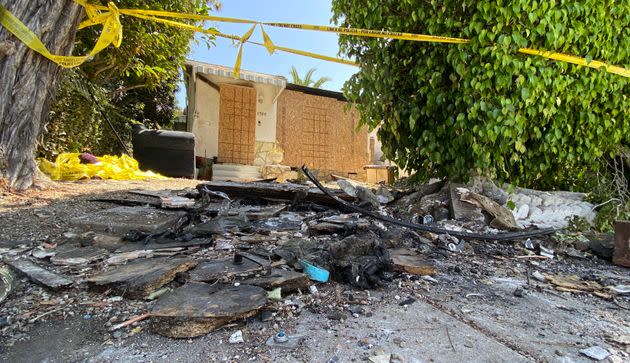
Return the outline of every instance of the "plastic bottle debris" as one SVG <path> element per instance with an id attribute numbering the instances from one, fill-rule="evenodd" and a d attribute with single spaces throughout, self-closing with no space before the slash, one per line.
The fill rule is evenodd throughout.
<path id="1" fill-rule="evenodd" d="M 541 245 L 539 246 L 540 250 L 539 255 L 542 256 L 546 257 L 550 259 L 553 259 L 555 254 L 555 251 L 551 249 L 545 247 Z"/>
<path id="2" fill-rule="evenodd" d="M 327 282 L 329 278 L 329 271 L 326 270 L 311 263 L 303 259 L 298 260 L 298 262 L 303 269 L 305 274 L 307 274 L 311 280 L 322 282 Z"/>
<path id="3" fill-rule="evenodd" d="M 229 343 L 232 344 L 244 343 L 243 335 L 241 330 L 238 330 L 229 337 Z"/>
<path id="4" fill-rule="evenodd" d="M 524 247 L 527 249 L 532 250 L 536 249 L 535 248 L 533 241 L 529 238 L 524 242 Z"/>
<path id="5" fill-rule="evenodd" d="M 423 217 L 423 224 L 432 224 L 434 221 L 434 219 L 432 215 L 428 214 Z"/>
<path id="6" fill-rule="evenodd" d="M 268 346 L 287 349 L 292 349 L 296 347 L 299 343 L 303 336 L 304 335 L 288 335 L 283 331 L 279 331 L 278 333 L 268 338 L 266 342 Z"/>
<path id="7" fill-rule="evenodd" d="M 285 343 L 288 341 L 288 337 L 284 331 L 281 331 L 277 333 L 273 338 L 276 343 Z"/>

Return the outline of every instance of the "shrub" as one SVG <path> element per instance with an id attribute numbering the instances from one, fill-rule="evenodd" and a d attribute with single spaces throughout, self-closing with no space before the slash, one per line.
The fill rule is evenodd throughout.
<path id="1" fill-rule="evenodd" d="M 349 100 L 357 104 L 363 122 L 373 128 L 378 126 L 384 154 L 401 166 L 417 172 L 422 178 L 437 177 L 465 178 L 472 174 L 481 174 L 529 187 L 578 189 L 587 187 L 591 176 L 604 167 L 602 160 L 614 158 L 618 145 L 630 145 L 629 79 L 603 71 L 518 53 L 521 47 L 571 54 L 630 68 L 630 3 L 626 1 L 515 0 L 511 1 L 469 0 L 426 1 L 422 0 L 333 0 L 334 19 L 342 26 L 468 38 L 470 43 L 456 45 L 340 36 L 341 52 L 357 59 L 362 68 L 343 87 Z"/>

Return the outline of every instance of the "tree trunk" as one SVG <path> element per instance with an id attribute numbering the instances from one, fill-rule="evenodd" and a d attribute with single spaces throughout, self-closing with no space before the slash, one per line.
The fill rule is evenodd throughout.
<path id="1" fill-rule="evenodd" d="M 62 69 L 51 61 L 32 51 L 0 25 L 0 179 L 6 178 L 10 188 L 21 190 L 31 186 L 37 169 L 34 159 L 35 144 L 42 125 L 47 119 L 50 105 L 53 99 Z M 0 0 L 3 5 L 35 33 L 53 54 L 68 55 L 72 52 L 76 30 L 83 9 L 73 0 Z"/>

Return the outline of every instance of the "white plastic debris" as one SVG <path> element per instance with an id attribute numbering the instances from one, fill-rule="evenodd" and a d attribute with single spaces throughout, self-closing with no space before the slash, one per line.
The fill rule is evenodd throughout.
<path id="1" fill-rule="evenodd" d="M 229 343 L 232 344 L 244 343 L 243 335 L 241 330 L 238 330 L 229 337 Z"/>

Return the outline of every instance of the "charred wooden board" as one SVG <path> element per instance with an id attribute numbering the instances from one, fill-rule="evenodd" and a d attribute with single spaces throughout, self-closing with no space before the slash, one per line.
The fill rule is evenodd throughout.
<path id="1" fill-rule="evenodd" d="M 121 266 L 99 274 L 88 279 L 87 281 L 94 289 L 111 289 L 116 293 L 129 298 L 140 299 L 174 279 L 177 273 L 186 271 L 195 266 L 197 262 L 191 259 L 185 258 L 152 258 L 133 261 Z"/>
<path id="2" fill-rule="evenodd" d="M 468 203 L 462 202 L 460 194 L 457 190 L 457 188 L 464 188 L 465 186 L 461 184 L 450 184 L 449 189 L 450 203 L 450 207 L 451 217 L 456 220 L 461 221 L 479 221 L 484 222 L 485 218 L 480 208 L 474 205 Z"/>
<path id="3" fill-rule="evenodd" d="M 9 261 L 4 261 L 10 266 L 17 271 L 25 275 L 33 281 L 51 288 L 56 288 L 65 287 L 73 284 L 73 281 L 67 277 L 50 271 L 28 260 L 22 259 L 21 260 Z"/>
<path id="4" fill-rule="evenodd" d="M 70 220 L 70 224 L 88 231 L 96 231 L 109 232 L 119 234 L 123 234 L 133 230 L 138 230 L 153 233 L 160 232 L 174 225 L 186 213 L 182 211 L 169 211 L 148 207 L 130 207 L 122 206 L 79 216 Z"/>
<path id="5" fill-rule="evenodd" d="M 255 315 L 267 302 L 267 292 L 259 287 L 248 285 L 235 286 L 231 285 L 212 285 L 201 283 L 189 283 L 163 296 L 156 303 L 151 313 L 151 326 L 153 331 L 161 335 L 174 338 L 191 338 L 206 334 L 228 323 Z"/>
<path id="6" fill-rule="evenodd" d="M 232 258 L 226 259 L 219 259 L 211 261 L 202 262 L 193 270 L 189 274 L 191 281 L 206 282 L 213 282 L 223 278 L 229 278 L 235 276 L 245 276 L 253 273 L 262 271 L 264 269 L 261 265 L 244 258 L 240 264 L 234 264 Z"/>
<path id="7" fill-rule="evenodd" d="M 227 194 L 231 197 L 256 197 L 274 200 L 295 201 L 311 202 L 317 204 L 336 207 L 337 203 L 328 197 L 318 189 L 304 185 L 288 183 L 272 183 L 250 182 L 245 183 L 221 181 L 210 181 L 197 187 L 207 186 L 209 190 L 223 192 Z M 333 191 L 333 193 L 340 198 L 349 201 L 355 199 L 340 190 Z"/>
<path id="8" fill-rule="evenodd" d="M 194 238 L 190 240 L 186 241 L 181 241 L 164 238 L 164 239 L 153 240 L 147 243 L 141 242 L 128 243 L 118 248 L 115 252 L 119 253 L 135 251 L 140 250 L 158 250 L 176 248 L 180 247 L 185 248 L 183 247 L 205 246 L 213 243 L 213 240 L 210 238 Z"/>
<path id="9" fill-rule="evenodd" d="M 310 283 L 310 281 L 307 275 L 293 271 L 278 269 L 272 269 L 270 274 L 266 276 L 261 276 L 249 278 L 242 281 L 243 284 L 258 286 L 263 288 L 269 290 L 279 287 L 282 288 L 282 292 L 291 292 L 300 289 L 307 289 Z"/>
<path id="10" fill-rule="evenodd" d="M 404 248 L 399 249 L 389 250 L 390 256 L 392 260 L 395 270 L 408 273 L 422 276 L 427 275 L 431 276 L 436 274 L 436 270 L 435 267 L 428 263 L 422 256 L 415 252 Z"/>
<path id="11" fill-rule="evenodd" d="M 67 266 L 80 265 L 84 265 L 104 258 L 109 255 L 108 251 L 104 249 L 92 246 L 74 246 L 67 244 L 57 247 L 57 253 L 51 258 L 51 262 L 56 265 L 63 265 Z"/>

